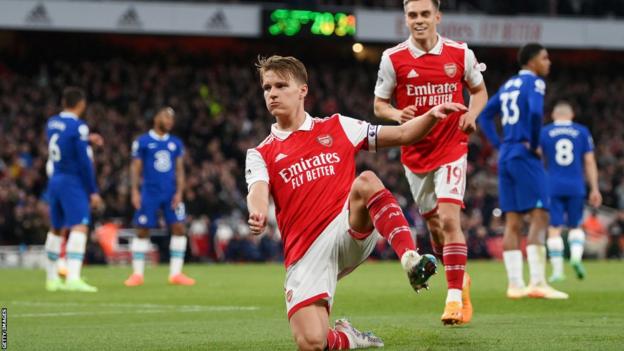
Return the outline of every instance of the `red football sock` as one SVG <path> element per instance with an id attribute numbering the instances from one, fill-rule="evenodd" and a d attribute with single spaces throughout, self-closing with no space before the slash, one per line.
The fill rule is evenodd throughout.
<path id="1" fill-rule="evenodd" d="M 373 195 L 367 205 L 370 216 L 376 229 L 390 244 L 399 258 L 407 251 L 416 249 L 415 243 L 412 237 L 410 229 L 401 209 L 391 192 L 384 188 Z"/>
<path id="2" fill-rule="evenodd" d="M 443 259 L 443 247 L 445 247 L 441 244 L 439 244 L 430 237 L 430 241 L 433 255 L 443 264 L 444 264 Z"/>
<path id="3" fill-rule="evenodd" d="M 337 331 L 331 328 L 330 327 L 327 337 L 327 350 L 344 350 L 350 347 L 348 338 L 346 334 L 342 332 Z"/>
<path id="4" fill-rule="evenodd" d="M 467 248 L 466 244 L 460 243 L 453 243 L 444 245 L 443 252 L 443 259 L 444 263 L 448 289 L 462 289 L 464 273 L 467 260 Z"/>

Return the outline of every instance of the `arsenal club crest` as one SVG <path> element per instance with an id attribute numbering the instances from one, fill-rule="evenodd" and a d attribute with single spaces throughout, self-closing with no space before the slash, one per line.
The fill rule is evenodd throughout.
<path id="1" fill-rule="evenodd" d="M 330 147 L 332 145 L 333 141 L 332 137 L 329 135 L 322 135 L 318 137 L 317 136 L 317 141 L 322 145 L 326 147 Z"/>
<path id="2" fill-rule="evenodd" d="M 286 296 L 287 301 L 289 304 L 292 300 L 293 294 L 293 290 L 291 289 L 292 290 L 288 290 Z"/>
<path id="3" fill-rule="evenodd" d="M 447 76 L 451 78 L 452 78 L 456 75 L 457 71 L 457 67 L 455 63 L 449 63 L 444 65 L 444 70 Z"/>

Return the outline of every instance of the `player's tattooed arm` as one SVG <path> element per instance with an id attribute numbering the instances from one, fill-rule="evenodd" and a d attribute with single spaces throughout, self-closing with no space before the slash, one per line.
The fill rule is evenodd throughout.
<path id="1" fill-rule="evenodd" d="M 428 112 L 417 118 L 415 118 L 399 126 L 385 126 L 380 129 L 377 142 L 377 147 L 392 147 L 412 144 L 419 141 L 426 136 L 440 119 L 444 119 L 451 113 L 459 111 L 466 111 L 467 109 L 464 105 L 450 102 L 442 104 L 432 108 Z"/>

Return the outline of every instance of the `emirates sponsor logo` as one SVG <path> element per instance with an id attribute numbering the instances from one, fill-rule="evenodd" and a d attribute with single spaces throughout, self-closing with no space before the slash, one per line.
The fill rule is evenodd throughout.
<path id="1" fill-rule="evenodd" d="M 414 102 L 417 107 L 423 107 L 439 105 L 440 104 L 453 101 L 453 96 L 460 88 L 459 83 L 455 83 L 433 84 L 429 82 L 426 84 L 418 85 L 406 84 L 406 90 L 407 96 L 414 96 L 415 98 Z"/>
<path id="2" fill-rule="evenodd" d="M 331 136 L 329 135 L 324 135 L 317 137 L 317 141 L 322 145 L 326 147 L 330 147 L 333 143 L 333 140 Z"/>
<path id="3" fill-rule="evenodd" d="M 447 76 L 451 78 L 452 78 L 456 75 L 457 71 L 457 67 L 456 64 L 452 63 L 448 63 L 444 65 L 444 70 Z"/>
<path id="4" fill-rule="evenodd" d="M 429 83 L 421 85 L 406 84 L 407 92 L 407 96 L 422 96 L 440 94 L 452 94 L 458 90 L 458 83 L 433 84 L 429 82 Z"/>
<path id="5" fill-rule="evenodd" d="M 300 158 L 298 162 L 296 162 L 285 168 L 281 169 L 278 173 L 284 182 L 291 184 L 292 188 L 295 189 L 307 182 L 313 181 L 322 177 L 335 175 L 335 170 L 333 165 L 341 162 L 340 156 L 336 153 L 319 153 L 321 154 L 306 158 Z"/>

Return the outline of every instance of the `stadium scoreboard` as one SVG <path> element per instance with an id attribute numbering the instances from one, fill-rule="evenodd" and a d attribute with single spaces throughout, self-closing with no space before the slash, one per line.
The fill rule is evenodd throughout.
<path id="1" fill-rule="evenodd" d="M 347 38 L 353 38 L 356 32 L 356 17 L 354 13 L 284 9 L 276 9 L 274 10 L 265 10 L 263 17 L 263 31 L 266 35 L 274 37 L 284 36 L 287 37 L 324 37 Z"/>

